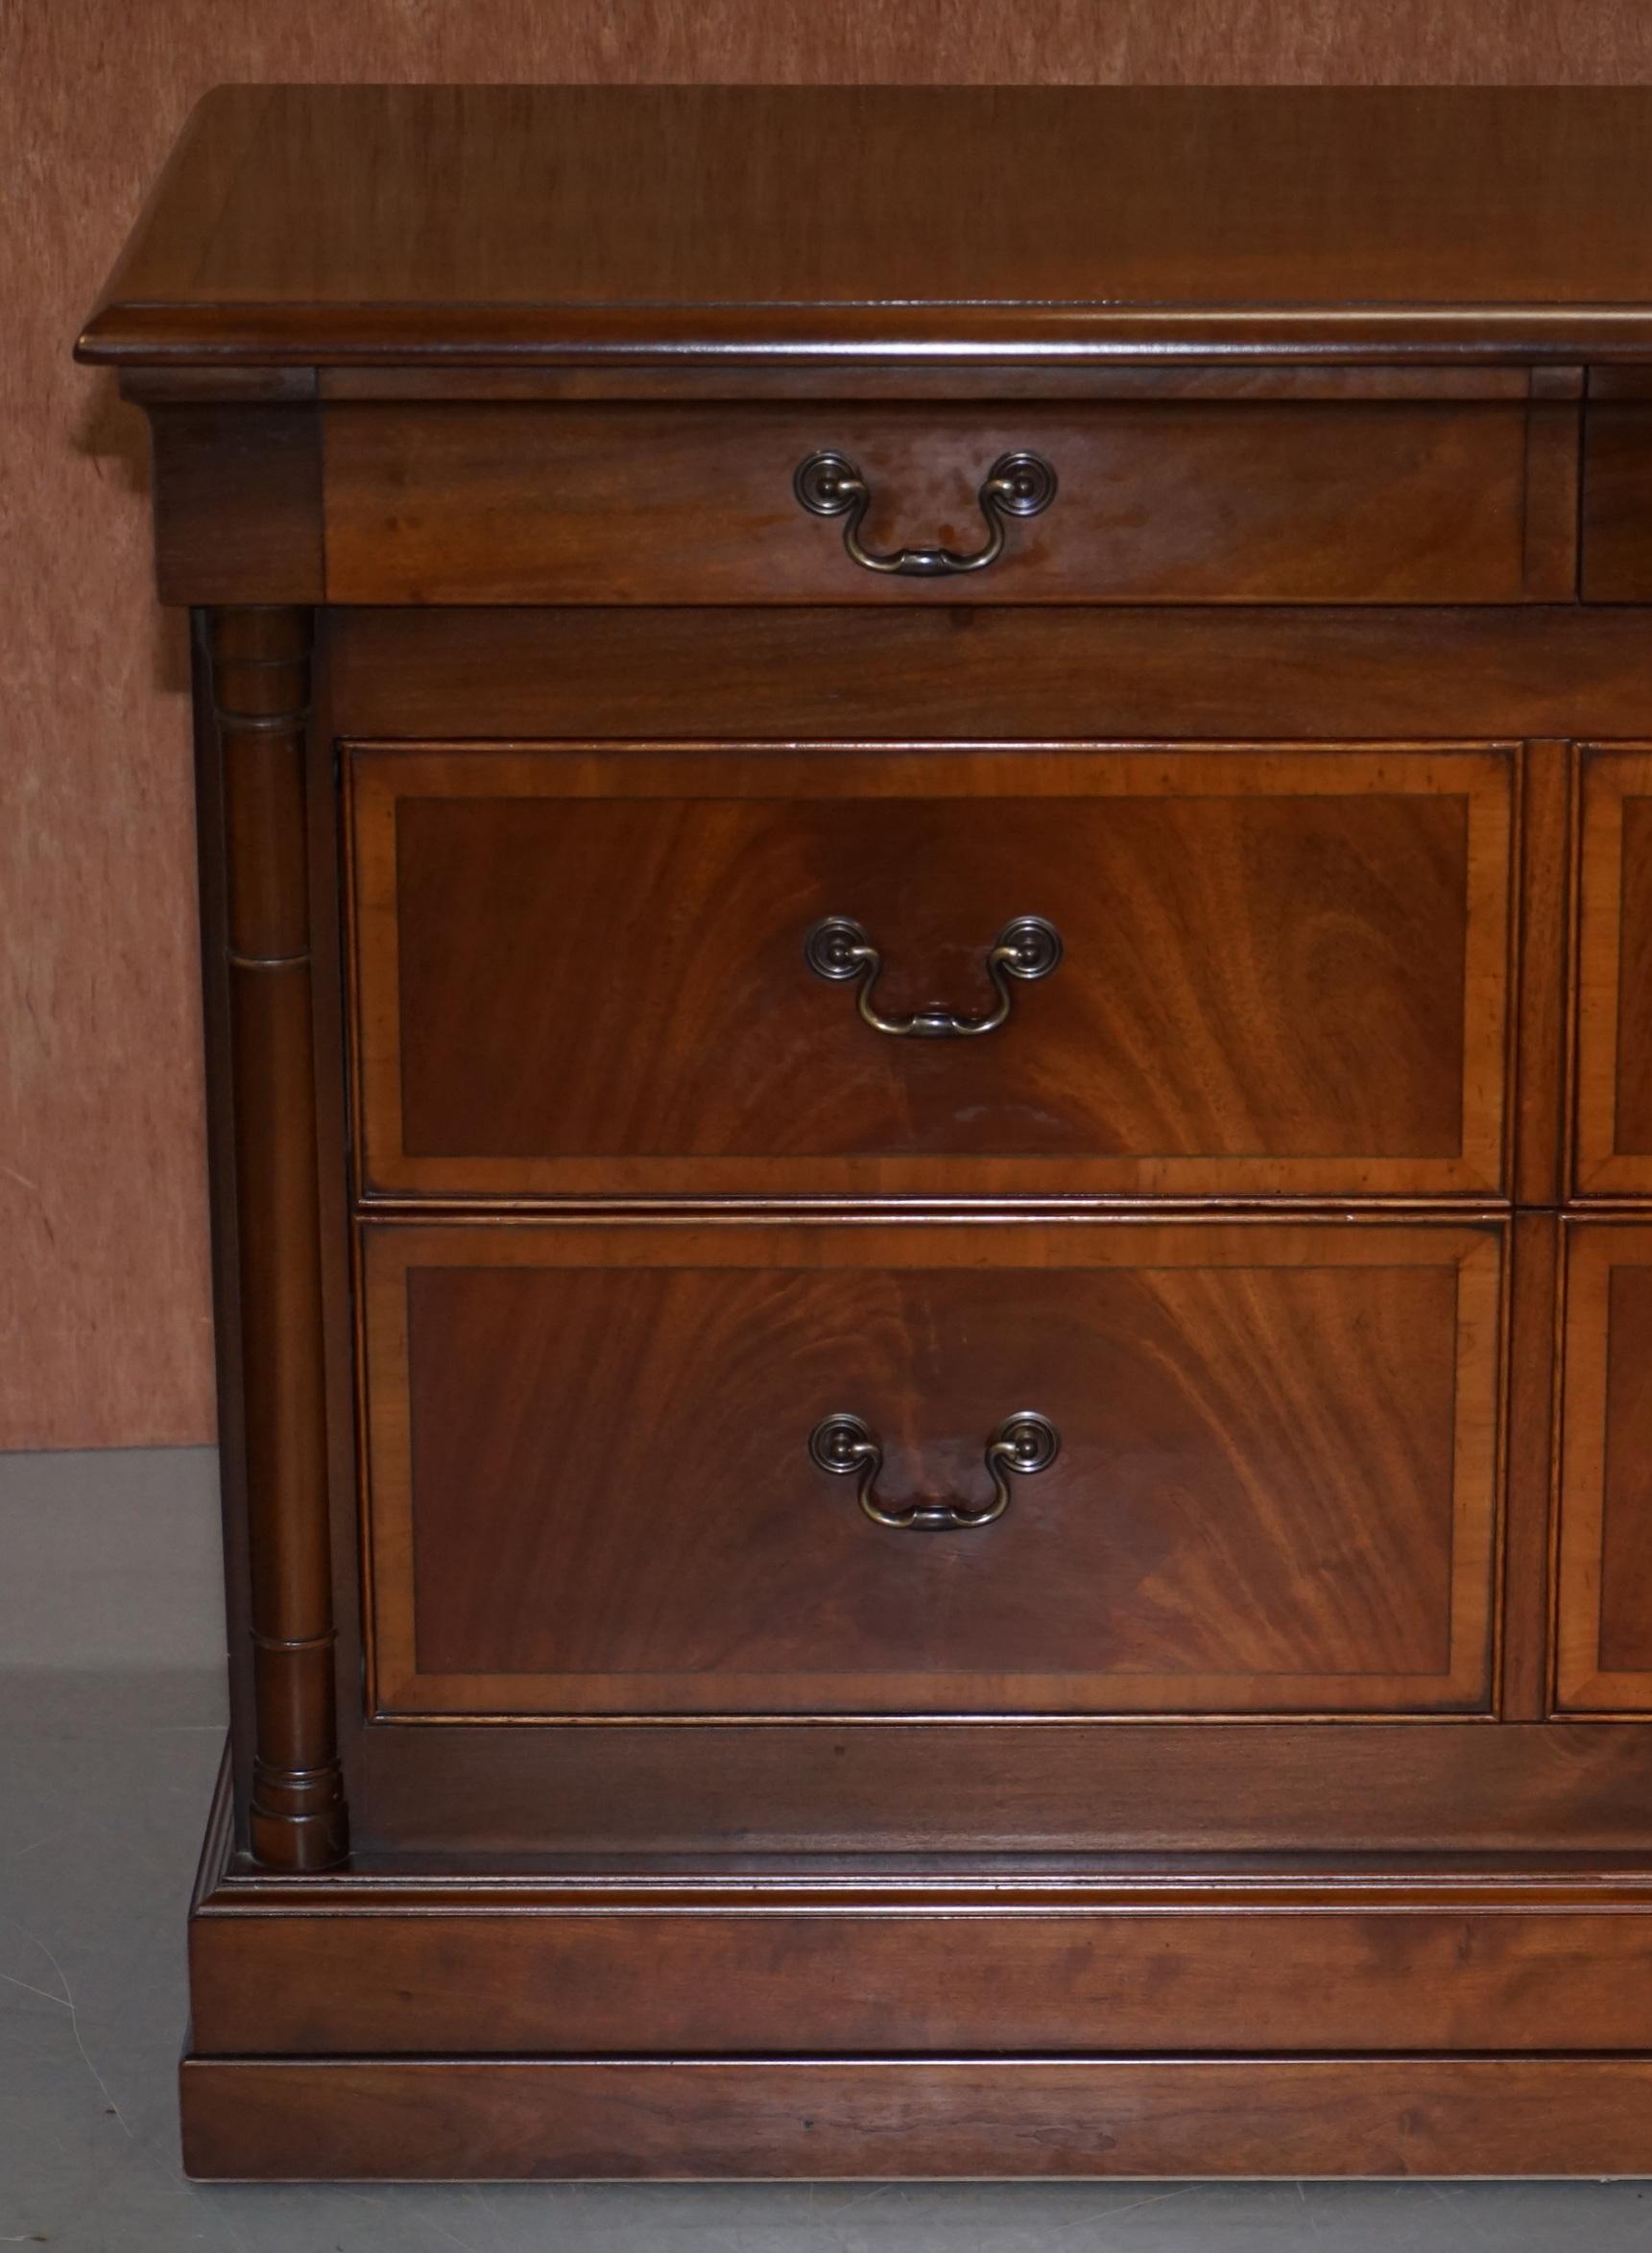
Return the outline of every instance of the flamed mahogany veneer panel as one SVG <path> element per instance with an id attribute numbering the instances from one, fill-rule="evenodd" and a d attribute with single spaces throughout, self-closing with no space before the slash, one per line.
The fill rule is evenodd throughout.
<path id="1" fill-rule="evenodd" d="M 579 2179 L 594 2177 L 1018 2178 L 1616 2176 L 1644 2171 L 1652 2059 L 1645 2056 L 1352 2056 L 946 2058 L 581 2060 L 516 2059 L 184 2060 L 185 2161 L 192 2177 L 210 2179 Z"/>
<path id="2" fill-rule="evenodd" d="M 1652 795 L 1626 800 L 1623 809 L 1617 1007 L 1616 1020 L 1619 1073 L 1616 1100 L 1616 1138 L 1619 1149 L 1644 1161 L 1641 1186 L 1652 1182 Z"/>
<path id="3" fill-rule="evenodd" d="M 1652 1191 L 1652 751 L 1640 746 L 1591 749 L 1584 756 L 1583 786 L 1576 1186 L 1580 1194 L 1644 1195 Z"/>
<path id="4" fill-rule="evenodd" d="M 1499 1232 L 1483 1226 L 1100 1224 L 1033 1228 L 371 1226 L 367 1232 L 366 1321 L 377 1698 L 401 1713 L 1450 1712 L 1483 1710 L 1490 1684 Z M 991 1495 L 983 1450 L 1000 1421 L 1026 1408 L 1050 1418 L 1063 1437 L 1055 1464 L 1022 1478 L 995 1524 L 943 1533 L 885 1528 L 856 1508 L 855 1481 L 816 1469 L 807 1446 L 817 1421 L 849 1410 L 873 1428 L 885 1454 L 873 1498 L 888 1510 L 952 1498 L 976 1511 Z"/>
<path id="5" fill-rule="evenodd" d="M 349 760 L 363 1186 L 370 1194 L 1062 1192 L 1420 1194 L 1496 1191 L 1502 1181 L 1513 756 L 1499 750 L 719 749 L 552 750 L 359 747 Z M 974 1039 L 894 1039 L 861 1020 L 853 988 L 810 973 L 804 940 L 823 917 L 854 918 L 884 955 L 874 1005 L 896 1017 L 935 1003 L 977 1015 L 994 1001 L 985 958 L 1002 927 L 1027 914 L 1055 923 L 1065 955 L 1047 978 L 1013 985 L 1010 1021 Z"/>
<path id="6" fill-rule="evenodd" d="M 1652 1714 L 1652 1226 L 1578 1224 L 1569 1232 L 1564 1379 L 1564 1439 L 1558 1593 L 1558 1702 L 1563 1710 Z"/>

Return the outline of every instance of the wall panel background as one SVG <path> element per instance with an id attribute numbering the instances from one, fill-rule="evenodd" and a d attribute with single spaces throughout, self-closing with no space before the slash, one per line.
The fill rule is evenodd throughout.
<path id="1" fill-rule="evenodd" d="M 0 623 L 0 1449 L 187 1443 L 211 1436 L 211 1407 L 184 624 L 155 610 L 150 587 L 144 425 L 103 377 L 69 364 L 71 339 L 188 107 L 218 80 L 1582 83 L 1652 79 L 1652 7 L 1640 0 L 4 0 L 0 8 L 0 482 L 6 524 Z"/>

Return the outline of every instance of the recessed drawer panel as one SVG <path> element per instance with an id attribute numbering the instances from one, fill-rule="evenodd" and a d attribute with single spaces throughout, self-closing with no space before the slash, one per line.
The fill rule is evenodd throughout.
<path id="1" fill-rule="evenodd" d="M 1502 1179 L 1512 757 L 1501 750 L 554 750 L 357 748 L 350 760 L 358 1083 L 368 1194 L 1059 1192 L 1421 1194 L 1496 1191 Z"/>
<path id="2" fill-rule="evenodd" d="M 1563 1455 L 1559 1556 L 1557 1704 L 1562 1712 L 1652 1714 L 1652 1225 L 1587 1225 L 1569 1230 L 1565 1323 Z"/>
<path id="3" fill-rule="evenodd" d="M 323 409 L 327 590 L 333 602 L 643 604 L 1165 602 L 1505 603 L 1526 598 L 1528 409 L 1524 399 L 1135 404 L 615 406 L 330 404 Z M 1034 482 L 990 483 L 995 469 L 1035 455 Z M 907 569 L 873 568 L 906 550 Z M 846 530 L 872 563 L 850 556 Z"/>
<path id="4" fill-rule="evenodd" d="M 1499 1232 L 1489 1225 L 1071 1222 L 1059 1225 L 368 1225 L 366 1232 L 365 1366 L 374 1695 L 387 1714 L 1447 1714 L 1488 1708 L 1496 1508 Z"/>

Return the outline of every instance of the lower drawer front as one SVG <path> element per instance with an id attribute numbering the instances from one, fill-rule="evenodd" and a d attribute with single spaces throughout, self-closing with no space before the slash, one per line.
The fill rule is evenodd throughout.
<path id="1" fill-rule="evenodd" d="M 372 1224 L 364 1229 L 372 1694 L 382 1715 L 1195 1714 L 1458 1714 L 1488 1709 L 1493 1641 L 1500 1232 L 1488 1224 L 1116 1222 L 918 1225 Z"/>

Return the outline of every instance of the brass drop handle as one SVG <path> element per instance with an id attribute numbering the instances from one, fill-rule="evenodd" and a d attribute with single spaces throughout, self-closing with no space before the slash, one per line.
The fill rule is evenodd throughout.
<path id="1" fill-rule="evenodd" d="M 869 1520 L 882 1526 L 903 1530 L 945 1531 L 987 1526 L 1002 1516 L 1010 1503 L 1012 1475 L 1034 1475 L 1051 1466 L 1060 1452 L 1060 1434 L 1048 1420 L 1036 1412 L 1022 1411 L 1009 1417 L 994 1431 L 985 1447 L 984 1463 L 993 1484 L 992 1499 L 978 1508 L 959 1502 L 919 1502 L 898 1511 L 885 1510 L 875 1498 L 875 1484 L 884 1460 L 882 1443 L 860 1417 L 844 1411 L 828 1415 L 816 1426 L 809 1438 L 808 1452 L 816 1467 L 834 1475 L 855 1475 L 859 1506 Z"/>
<path id="2" fill-rule="evenodd" d="M 850 917 L 831 916 L 817 923 L 807 935 L 803 948 L 807 966 L 816 976 L 832 982 L 858 980 L 857 1008 L 861 1019 L 876 1032 L 896 1037 L 970 1037 L 994 1031 L 1010 1019 L 1012 999 L 1008 979 L 1032 982 L 1047 976 L 1061 964 L 1064 948 L 1060 932 L 1042 917 L 1018 917 L 1003 928 L 986 955 L 985 967 L 997 997 L 986 1014 L 970 1018 L 935 1005 L 898 1019 L 882 1016 L 874 1005 L 874 991 L 882 968 L 883 956 L 862 925 Z"/>
<path id="3" fill-rule="evenodd" d="M 856 464 L 839 451 L 818 450 L 800 464 L 793 478 L 794 492 L 802 508 L 823 517 L 846 516 L 843 538 L 846 554 L 861 568 L 883 574 L 933 577 L 980 571 L 997 561 L 1004 549 L 1007 519 L 1032 517 L 1049 507 L 1057 493 L 1057 476 L 1051 465 L 1037 453 L 1014 450 L 997 458 L 978 490 L 977 500 L 988 529 L 984 546 L 967 553 L 940 545 L 904 547 L 881 555 L 866 549 L 859 535 L 873 495 Z"/>

